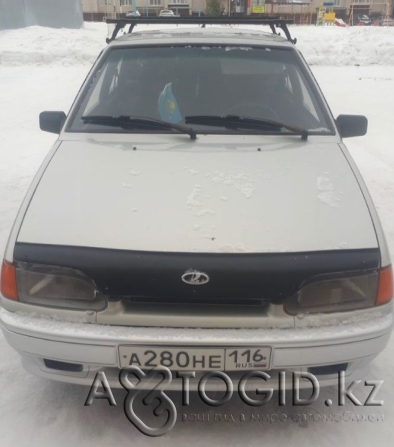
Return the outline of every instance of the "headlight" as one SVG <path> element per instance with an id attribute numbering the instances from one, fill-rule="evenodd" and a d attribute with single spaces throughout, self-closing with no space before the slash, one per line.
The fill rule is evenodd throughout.
<path id="1" fill-rule="evenodd" d="M 355 273 L 351 276 L 330 278 L 324 275 L 315 277 L 303 284 L 297 294 L 284 303 L 286 312 L 292 315 L 300 313 L 316 313 L 339 312 L 366 308 L 374 306 L 376 302 L 379 284 L 379 271 L 371 271 L 369 272 Z"/>
<path id="2" fill-rule="evenodd" d="M 20 264 L 16 267 L 16 282 L 19 302 L 54 307 L 89 310 L 96 310 L 103 309 L 106 304 L 105 298 L 98 292 L 94 282 L 81 272 L 74 269 L 40 265 Z"/>

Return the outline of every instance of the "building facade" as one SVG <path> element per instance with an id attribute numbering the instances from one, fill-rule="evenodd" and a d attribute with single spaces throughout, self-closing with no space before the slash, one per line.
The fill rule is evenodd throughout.
<path id="1" fill-rule="evenodd" d="M 135 0 L 136 8 L 142 16 L 157 16 L 162 9 L 172 9 L 176 14 L 185 15 L 200 14 L 204 12 L 206 7 L 206 0 Z M 98 15 L 100 18 L 120 16 L 133 11 L 133 0 L 82 0 L 82 4 L 85 18 L 85 20 L 97 20 Z"/>
<path id="2" fill-rule="evenodd" d="M 285 18 L 294 18 L 297 23 L 315 23 L 318 9 L 323 5 L 323 0 L 221 0 L 224 14 L 239 15 L 268 14 L 281 16 Z M 339 18 L 348 19 L 351 15 L 366 14 L 374 16 L 393 16 L 393 0 L 331 0 L 333 10 Z M 204 15 L 206 7 L 206 0 L 135 0 L 136 8 L 142 16 L 157 16 L 162 9 L 170 9 L 180 15 Z M 85 20 L 102 20 L 106 17 L 118 17 L 133 11 L 133 0 L 82 0 L 84 15 Z"/>

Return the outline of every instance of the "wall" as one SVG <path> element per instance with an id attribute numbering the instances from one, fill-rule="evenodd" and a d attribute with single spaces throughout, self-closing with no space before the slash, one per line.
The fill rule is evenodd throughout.
<path id="1" fill-rule="evenodd" d="M 100 1 L 98 0 L 82 0 L 82 4 L 83 12 L 98 13 L 99 11 L 99 5 Z"/>
<path id="2" fill-rule="evenodd" d="M 80 28 L 83 24 L 83 20 L 81 0 L 0 0 L 0 29 L 7 29 L 18 28 L 35 25 L 57 28 Z"/>

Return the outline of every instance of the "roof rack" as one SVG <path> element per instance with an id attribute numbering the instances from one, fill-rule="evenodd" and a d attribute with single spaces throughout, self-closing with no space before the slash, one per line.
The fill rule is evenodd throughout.
<path id="1" fill-rule="evenodd" d="M 238 18 L 228 17 L 138 17 L 114 19 L 107 19 L 106 24 L 115 24 L 115 28 L 113 31 L 112 36 L 106 39 L 107 44 L 114 40 L 115 40 L 120 30 L 124 28 L 125 26 L 130 25 L 128 33 L 131 33 L 136 25 L 141 24 L 197 24 L 202 26 L 218 24 L 225 25 L 241 24 L 252 25 L 266 25 L 270 26 L 272 33 L 278 35 L 277 28 L 282 29 L 288 41 L 294 44 L 296 44 L 297 39 L 292 39 L 287 25 L 293 24 L 293 20 L 287 20 L 271 16 L 272 17 L 260 18 L 250 18 L 242 17 Z"/>

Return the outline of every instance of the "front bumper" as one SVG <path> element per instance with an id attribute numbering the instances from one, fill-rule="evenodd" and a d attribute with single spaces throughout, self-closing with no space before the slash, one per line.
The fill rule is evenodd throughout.
<path id="1" fill-rule="evenodd" d="M 271 388 L 277 389 L 278 381 L 274 379 L 279 371 L 305 371 L 309 368 L 340 364 L 347 364 L 346 373 L 348 380 L 354 380 L 365 375 L 369 364 L 385 347 L 389 339 L 393 326 L 393 317 L 390 304 L 364 314 L 364 318 L 360 316 L 328 325 L 282 329 L 214 329 L 112 326 L 59 320 L 51 318 L 11 312 L 1 309 L 0 316 L 4 335 L 10 345 L 20 353 L 25 368 L 33 374 L 61 381 L 78 384 L 91 385 L 97 372 L 101 370 L 105 372 L 111 386 L 120 387 L 118 379 L 120 360 L 119 362 L 119 345 L 183 346 L 206 347 L 252 346 L 263 345 L 272 347 L 271 369 L 268 373 L 272 378 Z M 54 360 L 82 365 L 82 371 L 65 371 L 49 368 L 44 364 L 44 359 Z M 321 385 L 335 385 L 337 381 L 337 374 L 323 375 L 318 378 Z M 203 373 L 197 373 L 195 379 L 190 380 L 190 389 L 195 390 Z M 168 389 L 180 389 L 182 379 L 174 379 Z M 215 382 L 206 387 L 212 390 L 222 390 L 222 384 Z M 235 387 L 242 375 L 238 373 L 230 373 Z M 286 378 L 291 381 L 291 375 Z M 249 387 L 253 387 L 252 380 Z"/>

